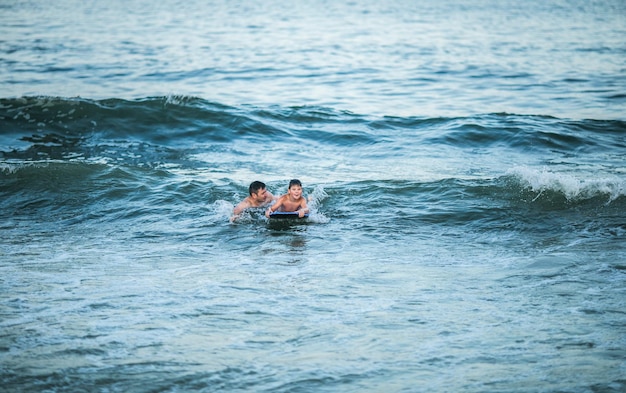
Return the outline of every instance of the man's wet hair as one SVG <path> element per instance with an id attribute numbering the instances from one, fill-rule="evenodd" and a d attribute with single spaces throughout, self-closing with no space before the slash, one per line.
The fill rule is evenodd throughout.
<path id="1" fill-rule="evenodd" d="M 262 182 L 258 181 L 254 181 L 250 184 L 249 189 L 249 194 L 252 195 L 253 193 L 257 193 L 259 190 L 267 188 L 266 187 L 266 185 Z"/>

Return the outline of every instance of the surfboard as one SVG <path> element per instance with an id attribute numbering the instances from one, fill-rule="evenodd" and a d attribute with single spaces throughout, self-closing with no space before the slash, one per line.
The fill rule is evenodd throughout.
<path id="1" fill-rule="evenodd" d="M 269 215 L 270 219 L 298 219 L 300 218 L 298 212 L 282 212 L 278 211 L 271 214 Z M 307 218 L 310 214 L 306 213 L 303 218 Z"/>

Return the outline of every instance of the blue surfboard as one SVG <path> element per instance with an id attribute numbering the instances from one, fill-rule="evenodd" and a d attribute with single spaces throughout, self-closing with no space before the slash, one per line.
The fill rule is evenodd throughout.
<path id="1" fill-rule="evenodd" d="M 298 219 L 300 218 L 298 212 L 284 212 L 278 211 L 271 214 L 269 215 L 270 219 Z M 310 214 L 306 213 L 303 218 L 307 218 Z"/>

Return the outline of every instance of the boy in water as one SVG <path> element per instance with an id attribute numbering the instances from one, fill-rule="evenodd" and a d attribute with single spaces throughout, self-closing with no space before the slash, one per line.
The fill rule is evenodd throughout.
<path id="1" fill-rule="evenodd" d="M 272 193 L 266 190 L 266 186 L 263 182 L 257 181 L 253 181 L 249 187 L 249 196 L 247 197 L 236 206 L 234 207 L 233 211 L 233 215 L 230 220 L 233 221 L 246 209 L 264 206 L 274 201 L 275 198 Z"/>
<path id="2" fill-rule="evenodd" d="M 287 194 L 282 195 L 266 212 L 265 214 L 268 219 L 270 215 L 276 211 L 291 212 L 298 212 L 298 215 L 301 219 L 309 210 L 306 199 L 302 195 L 302 184 L 297 178 L 290 181 Z"/>

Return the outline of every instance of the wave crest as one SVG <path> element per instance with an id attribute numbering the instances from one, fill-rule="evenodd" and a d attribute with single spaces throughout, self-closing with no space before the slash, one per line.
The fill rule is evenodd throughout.
<path id="1" fill-rule="evenodd" d="M 621 197 L 626 196 L 626 185 L 624 179 L 614 176 L 581 178 L 570 174 L 553 172 L 549 171 L 544 168 L 540 170 L 526 167 L 515 167 L 507 171 L 507 175 L 512 176 L 525 188 L 537 194 L 533 200 L 539 199 L 546 193 L 557 193 L 561 195 L 568 201 L 574 202 L 587 200 L 606 196 L 608 204 Z"/>

